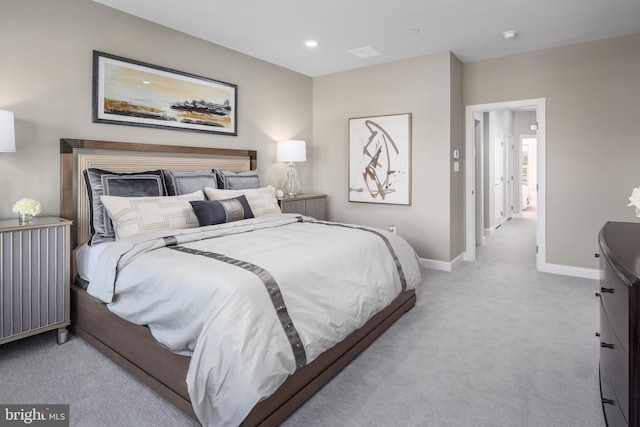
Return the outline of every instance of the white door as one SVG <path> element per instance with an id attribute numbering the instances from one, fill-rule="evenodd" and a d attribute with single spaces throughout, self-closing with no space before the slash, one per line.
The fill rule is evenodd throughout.
<path id="1" fill-rule="evenodd" d="M 504 206 L 505 202 L 504 193 L 505 184 L 504 161 L 505 143 L 503 137 L 498 137 L 495 139 L 494 174 L 494 228 L 498 228 L 502 225 L 504 217 Z"/>
<path id="2" fill-rule="evenodd" d="M 506 149 L 507 153 L 506 170 L 506 188 L 505 207 L 506 219 L 512 219 L 514 208 L 514 190 L 515 192 L 514 183 L 514 146 L 513 137 L 510 132 L 507 132 L 507 145 Z"/>

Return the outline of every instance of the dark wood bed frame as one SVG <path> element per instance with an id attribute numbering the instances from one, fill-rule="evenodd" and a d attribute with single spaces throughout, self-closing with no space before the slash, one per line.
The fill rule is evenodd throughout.
<path id="1" fill-rule="evenodd" d="M 139 326 L 126 321 L 111 313 L 102 302 L 94 298 L 81 288 L 71 285 L 71 332 L 82 338 L 181 410 L 196 419 L 190 400 L 185 379 L 191 357 L 177 355 L 157 343 L 146 326 Z M 398 319 L 415 305 L 416 298 L 414 289 L 401 294 L 386 308 L 370 319 L 364 326 L 350 334 L 347 338 L 289 377 L 273 395 L 257 404 L 243 422 L 241 426 L 275 426 L 284 420 L 341 370 Z M 74 155 L 85 150 L 108 150 L 158 152 L 167 154 L 180 153 L 220 156 L 249 156 L 252 170 L 257 167 L 256 151 L 219 149 L 67 139 L 60 140 L 61 165 L 61 207 L 62 217 L 75 220 L 75 193 L 78 183 L 73 181 L 77 175 L 74 164 Z"/>

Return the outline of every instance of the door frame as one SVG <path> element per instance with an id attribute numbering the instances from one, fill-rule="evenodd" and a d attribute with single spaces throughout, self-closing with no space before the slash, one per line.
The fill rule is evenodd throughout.
<path id="1" fill-rule="evenodd" d="M 472 121 L 474 136 L 471 161 L 475 162 L 475 166 L 484 164 L 484 121 L 482 113 L 474 112 Z M 482 173 L 482 167 L 478 168 L 473 167 L 475 176 L 474 187 L 475 193 L 471 192 L 474 203 L 478 200 L 483 200 L 484 196 L 484 177 Z M 484 210 L 481 209 L 475 213 L 475 242 L 476 246 L 481 246 L 484 241 Z"/>
<path id="2" fill-rule="evenodd" d="M 535 108 L 538 128 L 536 133 L 537 139 L 537 178 L 538 182 L 537 203 L 536 240 L 537 244 L 536 265 L 537 270 L 544 271 L 546 263 L 546 200 L 545 196 L 546 178 L 546 98 L 541 98 L 511 101 L 483 104 L 469 105 L 465 107 L 465 151 L 466 155 L 465 162 L 465 246 L 464 261 L 476 261 L 476 236 L 475 232 L 476 212 L 476 206 L 474 194 L 475 184 L 474 126 L 474 114 L 495 110 L 509 110 L 527 108 Z"/>

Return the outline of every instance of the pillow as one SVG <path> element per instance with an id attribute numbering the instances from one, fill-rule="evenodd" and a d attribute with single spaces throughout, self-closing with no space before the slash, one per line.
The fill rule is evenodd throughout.
<path id="1" fill-rule="evenodd" d="M 190 203 L 197 217 L 200 226 L 204 226 L 231 222 L 251 218 L 255 218 L 245 196 L 242 195 L 231 199 L 211 201 L 212 200 L 202 201 L 191 201 Z"/>
<path id="2" fill-rule="evenodd" d="M 189 202 L 195 200 L 204 200 L 204 193 L 199 190 L 193 193 L 177 196 L 151 197 L 123 197 L 103 195 L 101 199 L 114 225 L 117 238 L 122 238 L 145 231 L 192 228 L 198 227 L 198 220 Z"/>
<path id="3" fill-rule="evenodd" d="M 214 172 L 217 179 L 217 188 L 234 190 L 254 188 L 260 188 L 260 184 L 258 170 L 252 170 L 235 173 L 235 172 L 213 169 Z"/>
<path id="4" fill-rule="evenodd" d="M 209 200 L 220 200 L 227 199 L 243 195 L 245 196 L 252 211 L 254 216 L 257 217 L 270 213 L 281 213 L 280 208 L 275 197 L 275 189 L 271 186 L 254 189 L 232 190 L 215 189 L 207 187 L 204 188 L 204 192 Z"/>
<path id="5" fill-rule="evenodd" d="M 164 169 L 162 170 L 164 182 L 168 196 L 172 196 L 192 193 L 196 191 L 201 190 L 206 186 L 214 188 L 217 188 L 216 176 L 211 169 L 185 172 L 180 172 Z"/>
<path id="6" fill-rule="evenodd" d="M 100 198 L 103 194 L 108 195 L 129 197 L 146 196 L 165 196 L 165 190 L 161 170 L 129 173 L 118 173 L 96 168 L 88 168 L 83 172 L 89 200 L 91 237 L 88 243 L 90 245 L 97 244 L 102 242 L 115 240 L 115 233 L 112 226 L 111 221 L 106 213 Z"/>

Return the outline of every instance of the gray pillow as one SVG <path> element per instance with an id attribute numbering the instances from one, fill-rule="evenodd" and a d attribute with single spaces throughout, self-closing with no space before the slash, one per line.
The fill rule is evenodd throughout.
<path id="1" fill-rule="evenodd" d="M 203 187 L 210 187 L 217 188 L 216 177 L 212 169 L 186 172 L 178 172 L 165 169 L 162 170 L 164 181 L 168 197 L 177 195 L 190 194 L 196 191 L 205 189 Z"/>
<path id="2" fill-rule="evenodd" d="M 232 190 L 247 189 L 260 188 L 260 184 L 258 170 L 252 170 L 240 172 L 234 172 L 215 169 L 214 170 L 217 180 L 217 188 L 222 189 Z"/>
<path id="3" fill-rule="evenodd" d="M 213 201 L 209 200 L 205 201 L 190 201 L 200 226 L 205 226 L 231 222 L 255 217 L 245 196 L 241 195 L 235 198 Z"/>
<path id="4" fill-rule="evenodd" d="M 127 197 L 160 196 L 166 195 L 161 170 L 129 173 L 118 173 L 95 168 L 88 168 L 83 172 L 89 200 L 90 216 L 90 229 L 91 235 L 88 244 L 92 245 L 115 240 L 115 233 L 110 219 L 100 199 L 100 195 L 107 195 Z"/>

